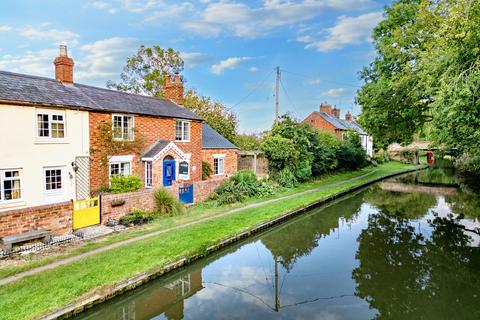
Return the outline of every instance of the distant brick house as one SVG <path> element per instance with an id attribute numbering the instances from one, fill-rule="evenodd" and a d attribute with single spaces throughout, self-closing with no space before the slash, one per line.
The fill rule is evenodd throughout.
<path id="1" fill-rule="evenodd" d="M 340 118 L 341 109 L 330 105 L 326 103 L 321 103 L 319 111 L 313 111 L 304 121 L 318 130 L 331 133 L 341 140 L 348 130 L 354 130 L 359 134 L 362 146 L 370 157 L 373 155 L 373 139 L 353 118 L 352 116 L 348 111 L 345 115 L 345 119 Z"/>
<path id="2" fill-rule="evenodd" d="M 216 179 L 230 176 L 236 172 L 237 172 L 238 158 L 238 147 L 237 147 L 207 124 L 203 122 L 202 129 L 202 160 L 210 164 L 211 170 L 211 177 Z"/>

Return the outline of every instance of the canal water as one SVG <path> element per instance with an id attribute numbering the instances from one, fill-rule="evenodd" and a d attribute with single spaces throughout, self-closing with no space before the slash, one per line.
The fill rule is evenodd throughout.
<path id="1" fill-rule="evenodd" d="M 480 196 L 477 189 L 460 177 L 448 166 L 437 166 L 427 170 L 387 180 L 283 224 L 195 263 L 168 276 L 161 278 L 79 315 L 77 319 L 264 319 L 480 319 Z"/>

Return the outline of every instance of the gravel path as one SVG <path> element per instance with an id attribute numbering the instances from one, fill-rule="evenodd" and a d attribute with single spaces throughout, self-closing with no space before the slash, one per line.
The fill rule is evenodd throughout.
<path id="1" fill-rule="evenodd" d="M 99 253 L 107 251 L 121 246 L 133 243 L 153 237 L 162 234 L 211 220 L 239 212 L 243 210 L 257 207 L 291 198 L 329 188 L 338 186 L 347 183 L 362 179 L 376 172 L 374 169 L 373 171 L 351 179 L 345 180 L 300 192 L 280 197 L 251 204 L 238 208 L 219 213 L 210 217 L 206 217 L 176 226 L 152 232 L 144 235 L 121 241 L 111 244 L 74 256 L 56 261 L 49 264 L 31 269 L 6 278 L 0 279 L 0 286 L 8 284 L 28 276 L 43 272 L 44 271 L 53 269 L 59 266 L 65 265 Z"/>

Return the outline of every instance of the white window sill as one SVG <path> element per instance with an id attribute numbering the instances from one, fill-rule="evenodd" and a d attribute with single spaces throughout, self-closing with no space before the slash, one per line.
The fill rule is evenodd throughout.
<path id="1" fill-rule="evenodd" d="M 33 143 L 36 144 L 70 144 L 70 141 L 65 139 L 57 139 L 59 140 L 51 139 L 47 139 L 43 140 L 37 140 Z"/>
<path id="2" fill-rule="evenodd" d="M 188 143 L 192 141 L 188 140 L 175 140 L 175 142 L 182 143 Z"/>
<path id="3" fill-rule="evenodd" d="M 16 200 L 5 201 L 1 201 L 0 204 L 0 210 L 3 209 L 7 209 L 19 207 L 22 207 L 26 205 L 26 201 L 20 199 L 16 199 Z"/>

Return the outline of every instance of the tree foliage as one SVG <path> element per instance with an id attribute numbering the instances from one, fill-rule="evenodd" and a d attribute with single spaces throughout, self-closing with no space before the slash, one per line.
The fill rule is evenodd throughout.
<path id="1" fill-rule="evenodd" d="M 269 171 L 278 183 L 286 187 L 290 187 L 299 182 L 307 180 L 312 176 L 317 176 L 338 169 L 355 169 L 363 166 L 367 164 L 365 151 L 361 147 L 358 134 L 348 134 L 342 143 L 334 136 L 329 133 L 318 131 L 305 122 L 299 122 L 284 114 L 273 127 L 271 131 L 265 138 L 261 145 L 261 149 L 264 151 L 269 162 Z"/>
<path id="2" fill-rule="evenodd" d="M 184 67 L 184 62 L 181 58 L 179 52 L 171 48 L 163 49 L 160 46 L 146 47 L 142 44 L 135 55 L 127 58 L 123 71 L 120 76 L 121 80 L 119 83 L 108 81 L 107 86 L 116 90 L 157 97 L 162 97 L 162 88 L 165 82 L 165 76 L 168 74 L 180 73 Z"/>
<path id="3" fill-rule="evenodd" d="M 188 89 L 184 95 L 184 106 L 203 118 L 209 125 L 223 136 L 233 143 L 235 142 L 238 123 L 238 119 L 236 113 L 226 107 L 221 103 L 217 101 L 213 101 L 210 97 L 199 95 L 195 89 Z"/>
<path id="4" fill-rule="evenodd" d="M 363 109 L 360 121 L 374 137 L 377 143 L 386 144 L 396 141 L 406 143 L 410 142 L 417 133 L 426 132 L 428 138 L 437 144 L 456 148 L 461 152 L 476 156 L 480 155 L 480 55 L 480 2 L 468 0 L 398 0 L 385 10 L 385 18 L 375 29 L 373 35 L 377 55 L 374 61 L 360 74 L 365 83 L 358 95 L 358 100 Z"/>
<path id="5" fill-rule="evenodd" d="M 261 146 L 262 140 L 262 136 L 257 134 L 237 134 L 234 142 L 236 146 L 242 150 L 259 150 Z"/>

